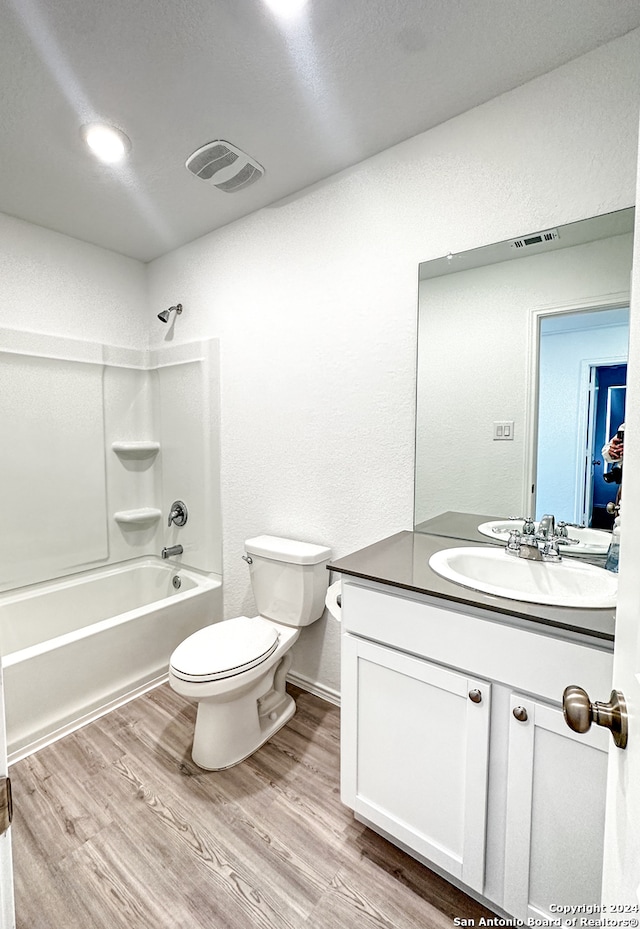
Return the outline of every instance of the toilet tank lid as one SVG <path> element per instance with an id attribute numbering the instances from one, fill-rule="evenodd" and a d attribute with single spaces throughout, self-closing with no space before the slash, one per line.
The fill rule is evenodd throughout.
<path id="1" fill-rule="evenodd" d="M 331 558 L 331 550 L 325 546 L 267 535 L 262 535 L 245 541 L 245 549 L 247 553 L 293 564 L 315 564 L 327 561 Z"/>

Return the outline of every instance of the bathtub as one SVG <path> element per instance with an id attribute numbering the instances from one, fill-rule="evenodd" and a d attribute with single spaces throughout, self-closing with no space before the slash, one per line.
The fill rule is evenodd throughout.
<path id="1" fill-rule="evenodd" d="M 150 557 L 38 584 L 0 594 L 0 645 L 2 654 L 9 762 L 14 762 L 167 679 L 169 654 L 189 634 L 221 617 L 221 579 Z M 179 587 L 173 585 L 177 576 Z"/>

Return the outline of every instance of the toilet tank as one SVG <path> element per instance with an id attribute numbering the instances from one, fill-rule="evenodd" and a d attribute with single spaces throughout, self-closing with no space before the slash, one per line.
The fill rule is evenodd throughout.
<path id="1" fill-rule="evenodd" d="M 329 576 L 326 566 L 331 556 L 331 549 L 319 545 L 266 535 L 262 535 L 245 541 L 245 552 L 251 557 L 250 570 L 252 587 L 259 615 L 288 626 L 300 627 L 308 625 L 319 619 L 323 612 Z"/>

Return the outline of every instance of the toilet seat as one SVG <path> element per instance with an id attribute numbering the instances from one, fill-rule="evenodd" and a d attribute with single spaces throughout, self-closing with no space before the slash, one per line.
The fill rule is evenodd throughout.
<path id="1" fill-rule="evenodd" d="M 233 619 L 210 625 L 192 634 L 175 649 L 170 660 L 171 672 L 179 679 L 195 683 L 215 681 L 240 674 L 264 662 L 276 650 L 280 635 L 273 625 L 263 618 L 241 616 Z"/>

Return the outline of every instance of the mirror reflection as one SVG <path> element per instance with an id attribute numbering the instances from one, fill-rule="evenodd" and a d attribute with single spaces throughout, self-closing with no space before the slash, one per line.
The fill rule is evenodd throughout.
<path id="1" fill-rule="evenodd" d="M 623 424 L 628 346 L 630 273 L 632 262 L 634 209 L 626 209 L 420 264 L 419 275 L 415 498 L 414 521 L 416 531 L 486 542 L 505 530 L 492 526 L 479 534 L 478 525 L 510 517 L 532 517 L 538 522 L 546 513 L 575 526 L 572 537 L 582 534 L 578 549 L 586 543 L 595 545 L 601 530 L 610 530 L 614 516 L 609 512 L 620 493 L 618 463 L 603 454 L 603 448 Z"/>

